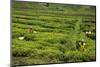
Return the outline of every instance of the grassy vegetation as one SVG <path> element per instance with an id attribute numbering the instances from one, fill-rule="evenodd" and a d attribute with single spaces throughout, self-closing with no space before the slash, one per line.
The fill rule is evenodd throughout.
<path id="1" fill-rule="evenodd" d="M 13 58 L 12 61 L 13 61 L 12 65 L 23 65 L 38 64 L 42 64 L 59 63 L 76 62 L 95 61 L 96 59 L 96 53 L 95 55 L 96 50 L 96 46 L 95 42 L 96 38 L 96 29 L 95 10 L 95 6 L 91 6 L 73 5 L 59 4 L 51 3 L 47 3 L 29 2 L 24 2 L 14 1 L 12 4 L 13 8 L 12 6 L 12 54 Z M 82 40 L 80 39 L 84 39 L 86 43 L 85 50 L 78 50 L 76 42 L 77 41 Z M 26 30 L 31 27 L 38 33 L 30 33 Z M 92 32 L 90 35 L 86 34 L 86 31 L 90 31 Z M 26 37 L 22 40 L 19 40 L 18 37 Z"/>

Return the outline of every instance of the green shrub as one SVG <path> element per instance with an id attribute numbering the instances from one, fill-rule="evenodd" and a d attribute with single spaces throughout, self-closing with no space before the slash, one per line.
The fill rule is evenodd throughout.
<path id="1" fill-rule="evenodd" d="M 96 39 L 96 34 L 94 33 L 90 34 L 87 34 L 87 38 L 88 37 L 94 40 Z"/>
<path id="2" fill-rule="evenodd" d="M 24 36 L 26 41 L 35 41 L 35 34 L 31 33 L 26 33 L 25 36 Z"/>
<path id="3" fill-rule="evenodd" d="M 16 47 L 14 48 L 13 49 L 13 56 L 18 57 L 25 57 L 30 56 L 32 50 L 29 48 L 20 47 Z"/>
<path id="4" fill-rule="evenodd" d="M 89 61 L 93 61 L 97 58 L 95 58 L 95 53 L 93 51 L 89 51 L 87 50 L 85 51 L 66 51 L 64 55 L 64 61 L 67 62 L 80 62 L 81 61 L 82 62 Z"/>

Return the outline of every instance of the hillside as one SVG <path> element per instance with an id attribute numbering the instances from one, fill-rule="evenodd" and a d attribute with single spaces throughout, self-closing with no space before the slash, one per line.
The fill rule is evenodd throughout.
<path id="1" fill-rule="evenodd" d="M 12 61 L 13 61 L 12 65 L 23 65 L 40 64 L 44 64 L 59 63 L 78 62 L 94 61 L 96 60 L 95 49 L 96 51 L 96 46 L 95 42 L 96 38 L 96 7 L 94 6 L 80 5 L 62 4 L 52 3 L 26 2 L 14 1 L 12 4 L 12 53 L 13 57 Z M 84 39 L 86 43 L 85 50 L 79 50 L 77 47 L 76 41 L 82 40 L 80 39 Z M 30 27 L 36 32 L 33 32 L 31 33 L 27 31 Z M 86 32 L 88 31 L 93 32 L 89 35 L 87 35 Z M 22 40 L 17 39 L 20 37 L 24 37 L 24 39 Z"/>

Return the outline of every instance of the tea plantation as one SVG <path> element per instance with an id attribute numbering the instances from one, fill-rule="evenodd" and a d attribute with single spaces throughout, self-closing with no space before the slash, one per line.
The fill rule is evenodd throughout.
<path id="1" fill-rule="evenodd" d="M 61 63 L 78 62 L 95 61 L 96 59 L 96 19 L 96 8 L 95 6 L 77 5 L 63 4 L 51 3 L 47 3 L 31 2 L 13 1 L 12 6 L 12 46 L 11 44 L 12 52 L 12 65 L 25 65 L 44 64 Z M 86 44 L 84 50 L 79 50 L 77 47 L 76 41 L 82 40 L 80 39 L 84 39 Z M 28 30 L 31 26 L 34 32 L 28 32 Z M 88 35 L 87 36 L 86 32 L 89 31 L 92 33 Z M 24 37 L 24 39 L 20 40 L 19 37 Z"/>

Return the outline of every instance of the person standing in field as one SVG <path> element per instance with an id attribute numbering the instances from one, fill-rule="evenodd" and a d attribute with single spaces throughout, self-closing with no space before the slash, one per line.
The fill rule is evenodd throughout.
<path id="1" fill-rule="evenodd" d="M 84 39 L 80 39 L 82 40 L 76 42 L 76 45 L 77 49 L 82 50 L 86 49 L 85 48 L 86 43 L 85 43 Z"/>
<path id="2" fill-rule="evenodd" d="M 28 29 L 28 32 L 31 33 L 37 33 L 37 31 L 33 30 L 33 29 L 31 25 Z"/>
<path id="3" fill-rule="evenodd" d="M 80 50 L 84 50 L 85 48 L 86 43 L 85 42 L 83 38 L 79 43 L 80 47 Z"/>
<path id="4" fill-rule="evenodd" d="M 31 33 L 33 32 L 33 29 L 31 25 L 28 29 L 28 32 Z"/>

